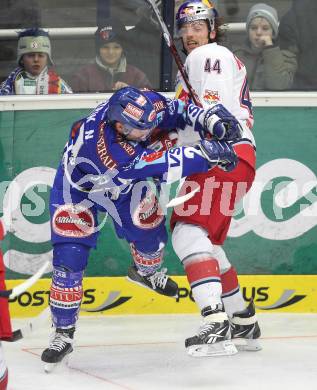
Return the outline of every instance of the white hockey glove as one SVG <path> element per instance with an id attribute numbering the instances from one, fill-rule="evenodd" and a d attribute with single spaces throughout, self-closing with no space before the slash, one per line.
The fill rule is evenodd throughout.
<path id="1" fill-rule="evenodd" d="M 228 141 L 229 140 L 235 140 L 241 138 L 242 134 L 242 128 L 240 124 L 236 118 L 221 104 L 218 104 L 207 110 L 206 110 L 203 121 L 203 126 L 204 130 L 214 136 L 216 139 Z"/>

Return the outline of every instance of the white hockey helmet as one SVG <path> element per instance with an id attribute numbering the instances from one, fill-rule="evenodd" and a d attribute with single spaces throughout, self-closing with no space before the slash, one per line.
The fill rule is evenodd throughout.
<path id="1" fill-rule="evenodd" d="M 208 0 L 197 1 L 188 1 L 182 4 L 179 8 L 176 15 L 176 22 L 177 30 L 179 31 L 183 24 L 191 22 L 198 20 L 206 20 L 210 31 L 214 31 L 215 27 L 215 18 L 218 14 L 212 2 Z"/>

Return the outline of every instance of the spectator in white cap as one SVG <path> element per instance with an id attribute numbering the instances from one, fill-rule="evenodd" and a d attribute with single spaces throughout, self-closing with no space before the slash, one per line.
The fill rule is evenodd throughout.
<path id="1" fill-rule="evenodd" d="M 67 84 L 49 65 L 53 64 L 51 56 L 51 45 L 48 33 L 42 29 L 36 28 L 31 28 L 21 31 L 18 36 L 17 57 L 18 68 L 12 71 L 7 79 L 1 84 L 0 91 L 0 95 L 41 94 L 55 94 L 72 93 L 71 89 Z"/>
<path id="2" fill-rule="evenodd" d="M 249 86 L 251 90 L 282 90 L 289 89 L 292 85 L 294 69 L 296 66 L 296 60 L 295 56 L 292 52 L 285 50 L 281 50 L 278 44 L 278 15 L 276 9 L 264 3 L 258 3 L 251 7 L 246 20 L 247 39 L 241 47 L 234 48 L 233 53 L 245 64 L 248 74 Z"/>

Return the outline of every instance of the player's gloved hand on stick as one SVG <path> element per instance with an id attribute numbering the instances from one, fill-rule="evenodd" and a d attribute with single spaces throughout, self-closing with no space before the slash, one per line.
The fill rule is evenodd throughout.
<path id="1" fill-rule="evenodd" d="M 236 118 L 221 104 L 217 104 L 206 111 L 204 116 L 203 123 L 204 130 L 212 135 L 219 140 L 230 140 L 237 139 L 241 138 L 242 134 L 242 129 L 240 124 Z"/>
<path id="2" fill-rule="evenodd" d="M 236 166 L 238 161 L 237 156 L 231 145 L 227 141 L 204 140 L 200 140 L 199 147 L 202 152 L 204 156 L 210 163 L 212 167 L 216 165 L 225 171 L 232 171 Z"/>

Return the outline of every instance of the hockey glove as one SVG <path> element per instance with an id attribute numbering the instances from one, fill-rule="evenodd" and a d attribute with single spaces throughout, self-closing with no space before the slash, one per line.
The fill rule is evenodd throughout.
<path id="1" fill-rule="evenodd" d="M 212 168 L 216 165 L 225 171 L 232 171 L 236 166 L 238 161 L 237 156 L 231 145 L 225 141 L 217 141 L 213 140 L 209 141 L 207 140 L 203 140 L 199 142 L 199 147 L 202 152 L 204 156 L 209 162 Z"/>
<path id="2" fill-rule="evenodd" d="M 217 104 L 211 108 L 206 111 L 204 116 L 203 123 L 203 127 L 205 131 L 213 135 L 216 139 L 221 140 L 232 140 L 241 138 L 242 134 L 242 128 L 240 124 L 236 118 L 221 104 Z"/>

